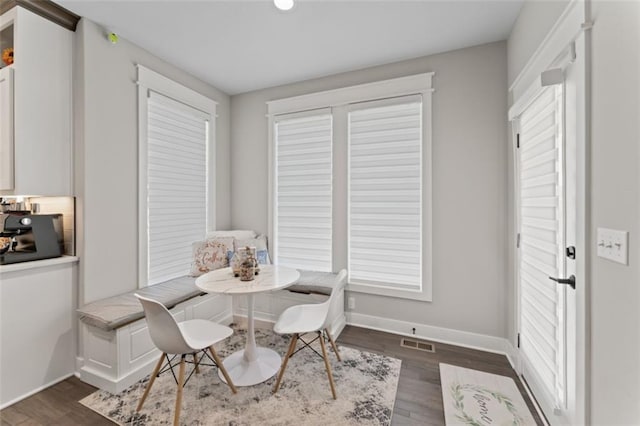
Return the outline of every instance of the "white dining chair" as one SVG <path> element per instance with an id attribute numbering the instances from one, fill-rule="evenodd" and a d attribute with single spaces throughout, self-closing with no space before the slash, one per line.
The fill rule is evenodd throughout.
<path id="1" fill-rule="evenodd" d="M 179 369 L 177 380 L 177 389 L 174 419 L 174 425 L 179 425 L 183 387 L 186 385 L 185 376 L 186 355 L 193 355 L 194 370 L 188 376 L 187 381 L 194 372 L 198 373 L 198 368 L 205 356 L 214 363 L 223 374 L 227 383 L 235 395 L 236 389 L 224 366 L 216 352 L 213 345 L 227 338 L 233 334 L 233 330 L 229 327 L 206 320 L 198 319 L 183 321 L 178 323 L 162 303 L 136 294 L 143 307 L 149 332 L 152 340 L 155 345 L 162 353 L 150 377 L 149 382 L 138 404 L 136 411 L 140 411 L 157 376 L 162 373 L 171 370 L 175 379 L 174 367 L 178 365 L 171 362 L 180 355 Z M 198 361 L 198 355 L 201 351 L 203 354 Z M 161 369 L 165 360 L 167 364 Z M 206 351 L 210 351 L 211 357 Z M 168 355 L 174 355 L 171 359 Z"/>
<path id="2" fill-rule="evenodd" d="M 329 341 L 339 362 L 341 360 L 337 347 L 329 331 L 330 322 L 329 313 L 338 300 L 338 296 L 346 285 L 347 271 L 343 269 L 338 273 L 329 299 L 322 303 L 298 305 L 290 307 L 283 312 L 274 326 L 274 333 L 292 335 L 288 350 L 283 360 L 273 392 L 277 393 L 289 359 L 296 353 L 297 342 L 301 341 L 304 345 L 301 349 L 307 347 L 311 349 L 323 358 L 327 373 L 333 398 L 337 399 L 333 377 L 325 345 L 324 333 Z M 308 333 L 316 333 L 316 337 L 312 341 L 306 342 L 300 337 Z M 309 345 L 319 339 L 322 352 L 321 355 Z"/>

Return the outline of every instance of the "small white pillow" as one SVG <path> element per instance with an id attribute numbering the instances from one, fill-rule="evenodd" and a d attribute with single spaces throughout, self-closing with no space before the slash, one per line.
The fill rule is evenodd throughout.
<path id="1" fill-rule="evenodd" d="M 251 239 L 256 237 L 256 232 L 252 230 L 239 230 L 221 231 L 215 230 L 217 231 L 209 231 L 206 235 L 206 239 L 218 238 L 223 237 L 230 237 L 238 239 Z"/>

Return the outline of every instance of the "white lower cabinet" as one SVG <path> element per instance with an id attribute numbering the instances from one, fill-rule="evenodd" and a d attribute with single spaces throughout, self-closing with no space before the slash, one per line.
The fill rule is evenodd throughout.
<path id="1" fill-rule="evenodd" d="M 77 259 L 56 259 L 57 265 L 47 261 L 29 262 L 35 265 L 49 265 L 22 269 L 15 268 L 19 264 L 0 267 L 0 408 L 3 408 L 72 375 L 75 371 L 76 335 Z"/>

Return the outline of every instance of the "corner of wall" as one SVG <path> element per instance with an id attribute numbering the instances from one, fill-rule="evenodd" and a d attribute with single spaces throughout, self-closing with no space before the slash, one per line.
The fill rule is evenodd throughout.
<path id="1" fill-rule="evenodd" d="M 78 267 L 78 304 L 83 306 L 85 300 L 83 256 L 85 248 L 84 239 L 84 194 L 85 188 L 84 181 L 85 167 L 84 163 L 85 129 L 85 56 L 84 50 L 85 46 L 86 25 L 87 21 L 83 18 L 79 21 L 73 37 L 73 97 L 73 174 L 73 193 L 76 199 L 75 208 L 75 252 L 80 261 Z"/>

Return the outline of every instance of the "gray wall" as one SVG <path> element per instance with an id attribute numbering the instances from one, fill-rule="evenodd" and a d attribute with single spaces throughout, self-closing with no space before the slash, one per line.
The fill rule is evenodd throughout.
<path id="1" fill-rule="evenodd" d="M 604 425 L 640 425 L 640 253 L 638 246 L 640 233 L 640 1 L 597 1 L 592 4 L 594 26 L 592 34 L 591 114 L 591 202 L 590 206 L 592 243 L 591 260 L 591 418 L 593 424 Z M 595 227 L 604 227 L 629 231 L 630 255 L 628 267 L 596 257 Z"/>
<path id="2" fill-rule="evenodd" d="M 216 219 L 218 228 L 224 229 L 230 226 L 230 101 L 227 95 L 187 74 L 174 65 L 166 63 L 144 50 L 122 39 L 116 46 L 107 41 L 105 30 L 89 20 L 82 19 L 76 33 L 75 117 L 77 221 L 78 235 L 78 254 L 81 258 L 80 284 L 81 288 L 79 304 L 85 303 L 138 288 L 138 222 L 137 205 L 138 201 L 137 108 L 136 64 L 141 64 L 213 99 L 219 103 L 216 136 Z"/>
<path id="3" fill-rule="evenodd" d="M 231 97 L 232 175 L 232 227 L 267 232 L 267 179 L 268 175 L 266 101 L 430 71 L 435 71 L 433 105 L 433 302 L 423 302 L 354 293 L 358 313 L 502 337 L 506 336 L 505 275 L 506 163 L 507 66 L 506 43 L 499 42 L 283 86 L 239 95 Z"/>
<path id="4" fill-rule="evenodd" d="M 530 58 L 569 3 L 569 0 L 555 0 L 551 1 L 525 1 L 507 42 L 508 58 L 508 77 L 509 85 L 511 85 Z"/>
<path id="5" fill-rule="evenodd" d="M 588 283 L 590 343 L 588 348 L 590 363 L 588 374 L 591 384 L 587 404 L 592 425 L 623 425 L 640 424 L 640 282 L 640 251 L 638 245 L 640 230 L 640 117 L 640 2 L 593 1 L 588 3 L 592 10 L 591 78 L 587 83 L 591 91 L 591 119 L 590 160 L 588 178 L 588 231 L 592 238 L 588 256 L 590 279 Z M 509 81 L 513 81 L 537 46 L 533 43 L 544 38 L 539 35 L 541 28 L 550 28 L 562 11 L 552 2 L 527 1 L 509 40 Z M 630 252 L 628 267 L 596 257 L 596 227 L 605 227 L 629 231 Z M 533 38 L 526 40 L 522 37 L 528 33 Z"/>

